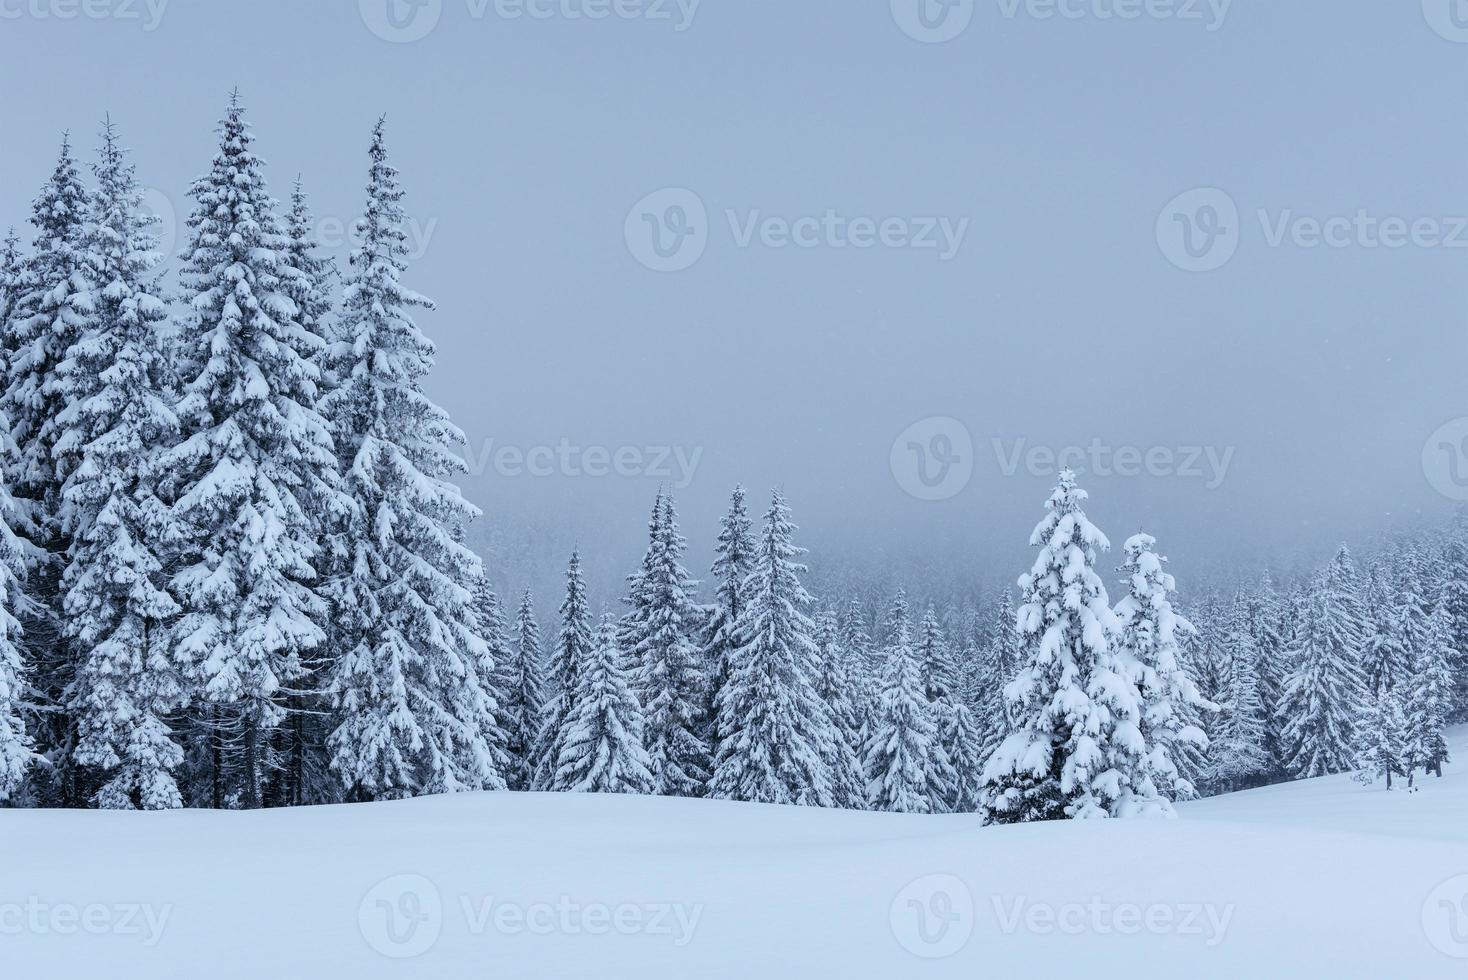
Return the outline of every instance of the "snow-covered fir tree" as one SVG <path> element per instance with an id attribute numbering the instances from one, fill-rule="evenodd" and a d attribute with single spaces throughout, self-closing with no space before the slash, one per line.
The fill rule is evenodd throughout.
<path id="1" fill-rule="evenodd" d="M 19 235 L 15 228 L 10 227 L 0 245 L 0 366 L 8 361 L 15 335 L 10 324 L 24 286 L 26 263 Z M 3 396 L 4 387 L 0 384 L 0 396 Z"/>
<path id="2" fill-rule="evenodd" d="M 1468 515 L 1460 515 L 1448 536 L 1442 555 L 1442 569 L 1439 602 L 1447 604 L 1452 650 L 1447 660 L 1455 680 L 1449 717 L 1451 721 L 1468 721 Z"/>
<path id="3" fill-rule="evenodd" d="M 1190 749 L 1200 754 L 1206 747 L 1206 735 L 1190 720 L 1198 712 L 1213 707 L 1202 698 L 1183 664 L 1178 638 L 1194 633 L 1194 626 L 1173 609 L 1172 596 L 1176 589 L 1174 577 L 1164 569 L 1166 559 L 1156 552 L 1156 539 L 1142 532 L 1129 538 L 1123 546 L 1123 583 L 1128 591 L 1113 610 L 1120 627 L 1117 642 L 1133 672 L 1131 679 L 1137 690 L 1140 709 L 1138 725 L 1146 747 L 1133 785 L 1136 804 L 1143 813 L 1172 816 L 1172 801 L 1194 798 L 1196 790 L 1179 767 L 1179 754 Z"/>
<path id="4" fill-rule="evenodd" d="M 1276 590 L 1271 572 L 1266 568 L 1248 602 L 1248 626 L 1256 654 L 1256 673 L 1259 684 L 1259 697 L 1263 712 L 1264 734 L 1264 747 L 1271 775 L 1278 776 L 1285 771 L 1285 763 L 1278 709 L 1284 683 L 1290 668 L 1286 658 L 1290 633 L 1290 618 L 1287 604 Z"/>
<path id="5" fill-rule="evenodd" d="M 68 704 L 76 661 L 59 629 L 60 574 L 69 542 L 61 528 L 61 490 L 69 461 L 58 460 L 53 452 L 60 432 L 57 416 L 65 405 L 56 387 L 56 368 L 91 322 L 90 287 L 84 259 L 88 196 L 72 154 L 69 137 L 64 136 L 55 169 L 32 205 L 32 221 L 36 230 L 32 250 L 22 270 L 6 332 L 6 388 L 0 400 L 14 447 L 7 476 L 16 507 L 10 526 L 28 541 L 22 551 L 28 567 L 27 592 L 36 602 L 20 609 L 29 684 L 39 705 L 37 737 L 47 756 L 43 797 L 47 803 L 73 807 L 85 806 L 91 790 L 80 782 L 74 759 L 77 732 Z"/>
<path id="6" fill-rule="evenodd" d="M 630 600 L 633 608 L 622 629 L 622 642 L 633 667 L 633 686 L 642 706 L 645 743 L 653 777 L 653 792 L 659 795 L 699 796 L 711 770 L 710 750 L 704 739 L 703 698 L 706 685 L 699 664 L 700 652 L 695 640 L 704 618 L 694 600 L 697 585 L 680 562 L 687 546 L 677 526 L 675 505 L 671 495 L 660 492 L 650 528 L 651 541 Z"/>
<path id="7" fill-rule="evenodd" d="M 594 636 L 579 550 L 572 554 L 566 574 L 566 593 L 560 608 L 561 626 L 547 668 L 544 697 L 534 758 L 533 787 L 543 791 L 554 789 L 561 748 L 566 743 L 568 722 L 574 706 L 573 698 L 581 671 L 595 654 L 594 647 L 598 641 Z"/>
<path id="8" fill-rule="evenodd" d="M 1402 708 L 1402 692 L 1399 688 L 1384 689 L 1374 698 L 1360 724 L 1358 755 L 1360 768 L 1357 776 L 1364 782 L 1370 783 L 1384 778 L 1386 790 L 1392 790 L 1393 776 L 1406 776 L 1408 771 L 1405 762 L 1405 721 Z"/>
<path id="9" fill-rule="evenodd" d="M 1362 665 L 1366 688 L 1373 699 L 1379 699 L 1383 693 L 1389 693 L 1408 676 L 1412 653 L 1408 646 L 1405 623 L 1416 605 L 1395 601 L 1390 584 L 1374 576 L 1367 589 L 1365 633 L 1362 649 Z"/>
<path id="10" fill-rule="evenodd" d="M 956 781 L 948 759 L 941 746 L 935 712 L 924 690 L 921 665 L 914 644 L 906 594 L 900 592 L 894 600 L 887 622 L 886 671 L 877 712 L 870 725 L 863 754 L 869 804 L 876 810 L 909 813 L 943 812 L 954 794 Z"/>
<path id="11" fill-rule="evenodd" d="M 1267 770 L 1269 762 L 1265 747 L 1264 709 L 1260 699 L 1257 669 L 1258 654 L 1249 631 L 1242 597 L 1237 597 L 1226 613 L 1223 641 L 1223 686 L 1218 704 L 1218 715 L 1210 748 L 1210 783 L 1216 789 L 1227 792 L 1246 787 L 1261 778 Z"/>
<path id="12" fill-rule="evenodd" d="M 980 753 L 986 763 L 1011 732 L 1008 701 L 1005 690 L 1018 666 L 1018 636 L 1015 611 L 1011 590 L 1004 589 L 994 607 L 993 619 L 975 671 L 975 690 L 973 700 L 976 722 L 982 734 Z"/>
<path id="13" fill-rule="evenodd" d="M 1041 550 L 1030 572 L 1019 580 L 1023 599 L 1017 613 L 1022 666 L 1006 691 L 1015 728 L 986 765 L 984 780 L 988 807 L 996 821 L 1007 823 L 1048 819 L 1104 817 L 1120 812 L 1133 791 L 1132 778 L 1145 751 L 1137 725 L 1137 695 L 1126 671 L 1118 674 L 1111 640 L 1120 629 L 1095 566 L 1098 554 L 1110 544 L 1082 511 L 1087 494 L 1077 486 L 1073 471 L 1065 470 L 1046 505 L 1048 513 L 1031 535 L 1031 544 Z"/>
<path id="14" fill-rule="evenodd" d="M 981 812 L 984 804 L 983 770 L 988 757 L 985 753 L 985 736 L 968 704 L 961 699 L 952 699 L 940 716 L 938 739 L 952 769 L 953 777 L 952 786 L 945 802 L 947 811 L 957 813 Z"/>
<path id="15" fill-rule="evenodd" d="M 569 698 L 570 709 L 556 749 L 557 768 L 551 787 L 557 791 L 574 792 L 651 794 L 655 790 L 655 780 L 644 745 L 642 712 L 629 682 L 629 667 L 619 646 L 615 620 L 606 615 L 598 631 L 589 658 L 579 666 Z"/>
<path id="16" fill-rule="evenodd" d="M 1410 784 L 1418 768 L 1441 778 L 1443 764 L 1450 761 L 1445 733 L 1452 707 L 1453 681 L 1450 664 L 1454 642 L 1449 590 L 1443 587 L 1423 632 L 1423 645 L 1416 658 L 1412 675 L 1402 689 L 1405 712 L 1403 740 L 1403 755 Z"/>
<path id="17" fill-rule="evenodd" d="M 740 801 L 826 806 L 834 805 L 833 783 L 826 761 L 830 756 L 829 740 L 835 736 L 826 711 L 817 698 L 807 669 L 813 657 L 812 622 L 804 610 L 812 600 L 798 578 L 805 568 L 798 560 L 805 551 L 793 543 L 795 528 L 782 493 L 776 490 L 745 586 L 745 607 L 735 627 L 736 645 L 730 653 L 730 674 L 717 703 L 717 755 L 709 792 L 712 797 Z"/>
<path id="18" fill-rule="evenodd" d="M 959 690 L 959 671 L 952 646 L 947 642 L 944 630 L 933 606 L 930 603 L 918 626 L 916 650 L 924 692 L 929 702 L 937 702 L 957 695 Z"/>
<path id="19" fill-rule="evenodd" d="M 187 311 L 181 327 L 179 438 L 158 460 L 171 500 L 177 540 L 170 590 L 185 610 L 175 628 L 176 659 L 240 744 L 240 805 L 259 806 L 269 737 L 285 718 L 283 699 L 288 687 L 306 676 L 303 658 L 325 641 L 326 603 L 316 589 L 317 523 L 312 509 L 336 504 L 332 480 L 336 463 L 326 423 L 314 409 L 319 373 L 313 362 L 316 339 L 301 327 L 288 285 L 298 274 L 284 259 L 285 239 L 238 96 L 234 95 L 219 126 L 220 147 L 209 172 L 195 180 L 190 193 L 195 202 L 180 271 Z M 223 788 L 216 770 L 212 798 L 220 806 Z"/>
<path id="20" fill-rule="evenodd" d="M 23 714 L 28 686 L 21 650 L 23 630 L 15 612 L 25 600 L 21 577 L 24 571 L 25 545 L 11 528 L 19 513 L 4 478 L 5 469 L 0 465 L 0 803 L 6 802 L 24 782 L 27 772 L 36 758 Z M 0 411 L 0 464 L 14 459 L 14 447 L 10 440 L 4 414 Z"/>
<path id="21" fill-rule="evenodd" d="M 388 162 L 384 120 L 378 120 L 371 137 L 366 207 L 358 225 L 331 361 L 335 386 L 321 402 L 334 431 L 349 508 L 350 574 L 334 594 L 335 614 L 343 645 L 332 685 L 339 725 L 330 737 L 331 763 L 344 785 L 357 794 L 383 796 L 499 787 L 503 778 L 496 768 L 491 695 L 476 681 L 492 658 L 474 616 L 472 592 L 482 572 L 480 559 L 460 542 L 462 528 L 478 514 L 450 478 L 466 468 L 452 448 L 465 445 L 465 436 L 422 390 L 436 350 L 412 318 L 414 309 L 432 309 L 432 302 L 402 285 L 407 253 L 401 190 L 396 169 Z"/>
<path id="22" fill-rule="evenodd" d="M 838 618 L 828 609 L 816 617 L 813 639 L 815 646 L 815 690 L 817 698 L 827 709 L 837 737 L 830 739 L 831 752 L 827 762 L 831 775 L 835 806 L 852 809 L 862 809 L 867 805 L 865 777 L 859 754 L 862 725 L 850 661 L 840 644 Z"/>
<path id="23" fill-rule="evenodd" d="M 54 451 L 68 475 L 62 489 L 61 530 L 70 545 L 61 581 L 63 628 L 78 661 L 68 705 L 79 729 L 76 762 L 99 770 L 103 780 L 95 802 L 107 809 L 163 809 L 180 807 L 184 802 L 174 773 L 184 759 L 168 719 L 188 705 L 190 689 L 175 651 L 170 627 L 180 608 L 168 591 L 165 570 L 171 526 L 167 505 L 157 497 L 159 449 L 176 443 L 178 428 L 163 338 L 168 310 L 153 288 L 157 219 L 141 211 L 142 191 L 110 121 L 103 130 L 82 256 L 89 291 L 78 301 L 90 311 L 89 324 L 57 366 L 54 387 L 61 400 Z"/>
<path id="24" fill-rule="evenodd" d="M 1290 654 L 1296 666 L 1287 681 L 1282 695 L 1280 713 L 1285 725 L 1283 733 L 1291 771 L 1298 776 L 1309 777 L 1348 771 L 1355 769 L 1356 721 L 1365 714 L 1369 701 L 1360 667 L 1362 624 L 1354 564 L 1347 548 L 1343 546 L 1312 590 Z"/>
<path id="25" fill-rule="evenodd" d="M 508 788 L 508 774 L 517 764 L 511 754 L 509 733 L 503 722 L 506 701 L 515 678 L 513 663 L 515 656 L 510 643 L 507 625 L 502 605 L 486 574 L 480 572 L 473 585 L 473 601 L 476 630 L 484 645 L 484 653 L 468 657 L 483 696 L 476 701 L 480 710 L 478 729 L 491 753 L 493 774 L 481 788 L 501 790 Z"/>
<path id="26" fill-rule="evenodd" d="M 731 656 L 738 643 L 734 631 L 745 606 L 744 589 L 752 568 L 756 544 L 747 510 L 745 488 L 737 485 L 732 492 L 730 507 L 722 520 L 711 571 L 716 583 L 714 600 L 710 608 L 703 638 L 703 669 L 706 677 L 705 708 L 706 738 L 713 747 L 718 696 L 729 676 Z"/>
<path id="27" fill-rule="evenodd" d="M 526 589 L 517 610 L 509 656 L 501 670 L 499 722 L 506 734 L 506 746 L 511 766 L 504 775 L 509 789 L 530 790 L 540 713 L 543 705 L 541 652 L 539 628 L 536 622 L 532 592 Z"/>

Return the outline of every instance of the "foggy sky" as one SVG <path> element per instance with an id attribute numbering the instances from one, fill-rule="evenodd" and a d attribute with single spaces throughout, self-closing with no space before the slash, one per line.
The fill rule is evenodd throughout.
<path id="1" fill-rule="evenodd" d="M 423 249 L 404 280 L 440 304 L 419 321 L 441 350 L 428 389 L 466 431 L 484 471 L 464 478 L 465 493 L 488 513 L 475 534 L 503 587 L 553 589 L 570 547 L 584 546 L 600 602 L 636 563 L 658 484 L 673 484 L 700 577 L 731 485 L 744 481 L 758 515 L 773 485 L 785 488 L 815 563 L 869 564 L 878 577 L 943 575 L 987 589 L 1028 567 L 1027 538 L 1054 477 L 1046 457 L 1067 447 L 1152 450 L 1139 475 L 1083 475 L 1094 519 L 1116 545 L 1141 527 L 1158 537 L 1181 581 L 1243 565 L 1323 560 L 1333 546 L 1443 516 L 1455 505 L 1424 471 L 1424 445 L 1440 425 L 1468 413 L 1463 381 L 1468 278 L 1468 152 L 1468 32 L 1418 5 L 1254 0 L 1168 4 L 1201 18 L 1116 18 L 1117 0 L 1068 0 L 1071 17 L 1042 17 L 1049 5 L 978 0 L 967 30 L 941 45 L 907 37 L 886 0 L 720 0 L 664 5 L 670 19 L 571 17 L 584 0 L 542 0 L 550 18 L 506 17 L 466 0 L 439 0 L 438 25 L 420 40 L 399 44 L 373 34 L 387 0 L 171 1 L 91 0 L 108 17 L 59 19 L 67 0 L 0 0 L 0 224 L 22 224 L 67 127 L 89 160 L 101 114 L 111 112 L 147 184 L 184 217 L 188 180 L 207 169 L 227 92 L 239 86 L 277 198 L 299 171 L 329 234 L 361 208 L 369 127 L 382 112 Z M 652 272 L 626 240 L 642 221 L 633 204 L 667 187 L 691 190 L 707 211 L 705 252 L 688 269 Z M 1169 201 L 1197 188 L 1220 188 L 1238 211 L 1234 256 L 1215 271 L 1186 272 L 1168 258 Z M 917 460 L 898 434 L 930 418 L 956 418 L 973 443 L 962 488 L 941 501 L 913 496 Z M 563 448 L 640 449 L 643 470 L 666 448 L 698 466 L 594 477 Z M 894 218 L 915 233 L 932 218 L 938 248 L 857 247 L 858 228 Z M 503 448 L 556 456 L 550 476 L 531 476 L 494 455 Z M 779 224 L 749 232 L 751 219 L 802 219 L 813 246 L 783 245 Z M 1228 469 L 1175 474 L 1192 447 L 1210 450 Z M 1311 222 L 1345 216 L 1337 245 L 1312 245 Z M 1414 227 L 1414 243 L 1378 248 L 1386 218 Z M 924 422 L 914 440 L 931 453 L 954 428 Z M 1430 243 L 1433 224 L 1459 247 Z"/>

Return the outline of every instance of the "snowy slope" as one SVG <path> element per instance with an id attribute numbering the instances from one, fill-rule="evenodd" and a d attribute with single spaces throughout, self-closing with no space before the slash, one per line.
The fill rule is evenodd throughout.
<path id="1" fill-rule="evenodd" d="M 1411 795 L 1365 788 L 1338 776 L 1190 804 L 1178 822 L 1068 824 L 982 829 L 970 818 L 827 812 L 672 799 L 494 794 L 350 807 L 257 813 L 118 814 L 0 811 L 0 977 L 121 980 L 205 976 L 252 978 L 501 977 L 958 977 L 1421 978 L 1468 977 L 1468 931 L 1468 876 L 1468 831 L 1468 731 L 1459 730 L 1452 775 Z"/>

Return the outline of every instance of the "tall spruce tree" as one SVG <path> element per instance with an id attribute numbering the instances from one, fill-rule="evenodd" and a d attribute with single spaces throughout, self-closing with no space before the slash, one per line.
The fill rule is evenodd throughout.
<path id="1" fill-rule="evenodd" d="M 850 809 L 864 809 L 867 805 L 865 777 L 859 754 L 862 723 L 856 700 L 856 692 L 849 659 L 840 644 L 838 623 L 834 612 L 824 611 L 815 619 L 815 692 L 818 699 L 827 709 L 836 736 L 830 740 L 831 751 L 827 763 L 832 779 L 832 789 L 837 806 Z"/>
<path id="2" fill-rule="evenodd" d="M 1259 686 L 1259 695 L 1264 717 L 1264 747 L 1271 775 L 1277 777 L 1285 771 L 1285 763 L 1278 709 L 1284 683 L 1290 668 L 1286 658 L 1290 628 L 1288 607 L 1276 590 L 1271 572 L 1266 568 L 1249 601 L 1248 613 L 1249 629 L 1257 657 L 1256 670 Z"/>
<path id="3" fill-rule="evenodd" d="M 579 667 L 569 699 L 570 709 L 557 746 L 557 770 L 551 787 L 559 791 L 572 792 L 652 794 L 657 786 L 644 745 L 642 712 L 629 681 L 630 668 L 619 646 L 615 621 L 606 615 L 595 638 L 590 657 Z"/>
<path id="4" fill-rule="evenodd" d="M 110 120 L 104 127 L 83 252 L 88 290 L 78 302 L 90 310 L 90 323 L 57 366 L 55 386 L 64 406 L 57 414 L 56 457 L 66 460 L 59 528 L 70 544 L 61 584 L 64 632 L 78 660 L 67 703 L 80 731 L 75 760 L 100 771 L 104 783 L 94 799 L 107 809 L 168 809 L 183 805 L 175 773 L 184 758 L 168 719 L 189 705 L 189 687 L 174 649 L 170 627 L 180 608 L 168 591 L 165 570 L 171 526 L 167 506 L 157 495 L 160 450 L 175 443 L 178 431 L 163 337 L 168 312 L 150 277 L 159 260 L 153 228 L 158 219 L 141 211 L 142 192 Z"/>
<path id="5" fill-rule="evenodd" d="M 549 662 L 535 756 L 534 787 L 542 792 L 555 789 L 561 749 L 569 737 L 567 732 L 580 673 L 595 654 L 595 645 L 599 642 L 593 634 L 579 550 L 573 553 L 566 574 L 566 595 L 560 607 L 561 624 L 558 637 Z"/>
<path id="6" fill-rule="evenodd" d="M 1367 784 L 1384 777 L 1386 790 L 1391 791 L 1393 776 L 1406 776 L 1411 771 L 1406 761 L 1406 726 L 1402 706 L 1402 690 L 1398 688 L 1384 688 L 1372 701 L 1360 723 L 1359 764 L 1358 779 Z"/>
<path id="7" fill-rule="evenodd" d="M 1109 541 L 1085 516 L 1082 506 L 1087 497 L 1070 470 L 1065 470 L 1046 505 L 1048 512 L 1030 538 L 1041 551 L 1030 572 L 1019 580 L 1023 599 L 1017 613 L 1022 665 L 1007 691 L 1015 728 L 989 761 L 984 774 L 987 805 L 996 821 L 1006 823 L 1051 819 L 1105 817 L 1117 810 L 1132 792 L 1131 779 L 1143 749 L 1136 727 L 1138 711 L 1134 687 L 1115 668 L 1112 640 L 1119 628 L 1095 565 L 1099 552 L 1109 548 Z"/>
<path id="8" fill-rule="evenodd" d="M 1285 724 L 1283 732 L 1291 771 L 1298 776 L 1309 777 L 1349 771 L 1355 768 L 1356 723 L 1369 705 L 1360 663 L 1362 624 L 1354 565 L 1348 550 L 1343 546 L 1311 591 L 1290 655 L 1297 666 L 1286 681 L 1279 711 Z"/>
<path id="9" fill-rule="evenodd" d="M 285 689 L 306 676 L 305 658 L 325 641 L 326 603 L 316 589 L 319 545 L 313 509 L 336 499 L 331 479 L 336 463 L 326 423 L 314 409 L 319 373 L 313 362 L 315 338 L 302 328 L 290 291 L 299 275 L 284 258 L 287 245 L 237 93 L 219 126 L 220 147 L 209 172 L 194 181 L 190 194 L 195 200 L 181 272 L 187 311 L 181 330 L 179 440 L 161 455 L 177 538 L 170 589 L 184 610 L 176 626 L 174 655 L 226 731 L 239 736 L 239 805 L 259 806 L 269 738 L 285 717 Z M 215 805 L 223 803 L 224 786 L 216 763 L 212 796 Z"/>
<path id="10" fill-rule="evenodd" d="M 953 772 L 940 743 L 934 708 L 927 698 L 922 679 L 922 668 L 912 638 L 906 593 L 898 592 L 887 621 L 888 644 L 885 675 L 877 713 L 870 726 L 863 756 L 868 785 L 868 803 L 876 810 L 909 813 L 943 812 L 954 790 Z"/>
<path id="11" fill-rule="evenodd" d="M 1139 729 L 1146 747 L 1134 787 L 1135 802 L 1142 814 L 1173 815 L 1172 801 L 1190 799 L 1196 795 L 1195 788 L 1179 766 L 1179 755 L 1189 749 L 1200 754 L 1206 747 L 1206 735 L 1190 720 L 1199 711 L 1212 708 L 1201 696 L 1183 665 L 1179 639 L 1194 632 L 1194 626 L 1174 610 L 1171 598 L 1177 587 L 1173 576 L 1164 570 L 1166 559 L 1156 553 L 1156 539 L 1142 532 L 1129 538 L 1123 546 L 1124 561 L 1120 569 L 1127 592 L 1113 610 L 1120 625 L 1117 641 L 1132 669 L 1140 706 Z"/>
<path id="12" fill-rule="evenodd" d="M 39 794 L 46 804 L 83 807 L 91 791 L 80 779 L 74 755 L 78 736 L 69 703 L 76 662 L 60 629 L 60 574 L 70 542 L 61 528 L 62 489 L 69 461 L 56 459 L 54 449 L 61 430 L 57 418 L 65 403 L 57 387 L 56 368 L 93 319 L 88 299 L 92 294 L 84 259 L 88 196 L 72 154 L 69 137 L 65 134 L 54 171 L 33 204 L 32 223 L 36 230 L 32 251 L 13 290 L 13 307 L 6 328 L 6 388 L 0 400 L 14 446 L 7 477 L 16 507 L 9 526 L 27 539 L 21 551 L 28 568 L 27 591 L 34 602 L 17 608 L 23 627 L 24 661 L 29 665 L 28 678 L 38 704 L 38 740 L 47 758 L 45 785 Z"/>
<path id="13" fill-rule="evenodd" d="M 659 493 L 651 528 L 651 541 L 634 592 L 623 646 L 634 668 L 633 687 L 641 702 L 645 742 L 653 779 L 653 792 L 659 795 L 700 796 L 711 769 L 710 749 L 704 739 L 703 698 L 706 685 L 699 664 L 700 652 L 695 640 L 704 618 L 694 600 L 697 586 L 681 563 L 687 545 L 677 526 L 675 504 L 670 494 Z"/>
<path id="14" fill-rule="evenodd" d="M 10 226 L 0 247 L 0 367 L 6 364 L 13 349 L 15 333 L 12 318 L 24 287 L 26 263 L 19 236 L 15 228 Z M 4 386 L 0 383 L 0 396 L 3 396 Z"/>
<path id="15" fill-rule="evenodd" d="M 1403 753 L 1410 785 L 1418 767 L 1441 778 L 1443 764 L 1451 761 L 1445 734 L 1452 706 L 1452 679 L 1450 661 L 1453 650 L 1452 616 L 1449 591 L 1443 588 L 1423 633 L 1423 647 L 1415 660 L 1413 673 L 1402 691 L 1405 708 Z"/>
<path id="16" fill-rule="evenodd" d="M 1243 788 L 1260 779 L 1268 769 L 1269 761 L 1265 748 L 1264 709 L 1260 699 L 1257 666 L 1258 655 L 1247 627 L 1242 599 L 1237 598 L 1226 614 L 1223 650 L 1223 685 L 1215 730 L 1211 744 L 1210 783 L 1218 790 L 1227 792 Z"/>
<path id="17" fill-rule="evenodd" d="M 427 791 L 498 788 L 492 696 L 482 680 L 493 661 L 473 613 L 473 588 L 483 571 L 479 558 L 461 543 L 462 530 L 478 513 L 450 479 L 466 467 L 452 448 L 466 444 L 464 435 L 422 389 L 436 350 L 412 318 L 413 309 L 433 309 L 432 302 L 402 285 L 407 253 L 398 171 L 388 163 L 384 120 L 379 119 L 372 132 L 366 203 L 344 293 L 333 369 L 336 385 L 322 401 L 332 425 L 346 493 L 350 499 L 350 573 L 335 594 L 336 617 L 344 640 L 333 683 L 338 726 L 329 739 L 333 766 L 344 784 L 359 794 L 397 796 Z"/>
<path id="18" fill-rule="evenodd" d="M 7 801 L 21 786 L 36 757 L 23 715 L 28 684 L 22 654 L 23 628 L 15 613 L 26 601 L 22 581 L 25 565 L 25 545 L 11 527 L 18 518 L 18 510 L 9 492 L 4 467 L 0 464 L 0 803 Z M 0 463 L 7 463 L 15 457 L 4 413 L 0 411 Z"/>
<path id="19" fill-rule="evenodd" d="M 536 622 L 532 593 L 527 589 L 523 594 L 516 614 L 511 649 L 502 671 L 500 721 L 507 738 L 506 748 L 511 765 L 505 775 L 508 788 L 523 791 L 531 788 L 537 734 L 540 714 L 544 701 L 542 685 L 542 669 L 539 628 Z"/>
<path id="20" fill-rule="evenodd" d="M 781 491 L 774 492 L 744 594 L 746 605 L 735 627 L 736 646 L 731 652 L 729 679 L 720 693 L 717 708 L 717 755 L 709 793 L 716 798 L 756 802 L 832 806 L 835 798 L 827 761 L 830 756 L 829 740 L 835 735 L 808 673 L 813 654 L 812 623 L 803 609 L 812 601 L 798 578 L 805 568 L 798 560 L 804 551 L 792 542 L 796 529 Z"/>
<path id="21" fill-rule="evenodd" d="M 716 548 L 716 558 L 711 568 L 716 583 L 714 600 L 704 629 L 703 648 L 703 668 L 707 683 L 705 707 L 706 738 L 711 744 L 716 736 L 715 730 L 718 696 L 728 679 L 732 654 L 737 645 L 735 629 L 746 605 L 744 587 L 752 570 L 756 545 L 746 505 L 746 492 L 742 486 L 735 486 L 731 496 L 730 508 L 722 520 Z"/>

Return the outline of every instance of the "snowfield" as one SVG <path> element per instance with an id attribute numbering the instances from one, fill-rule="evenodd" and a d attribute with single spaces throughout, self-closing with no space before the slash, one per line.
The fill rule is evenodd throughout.
<path id="1" fill-rule="evenodd" d="M 14 810 L 0 812 L 0 975 L 121 980 L 199 976 L 280 980 L 395 977 L 837 977 L 1303 978 L 1461 978 L 1468 972 L 1468 729 L 1457 729 L 1448 775 L 1411 794 L 1329 777 L 1189 804 L 1174 823 L 1103 821 L 982 829 L 974 819 L 821 811 L 680 799 L 499 793 L 353 806 L 245 813 L 177 812 L 146 814 Z"/>

